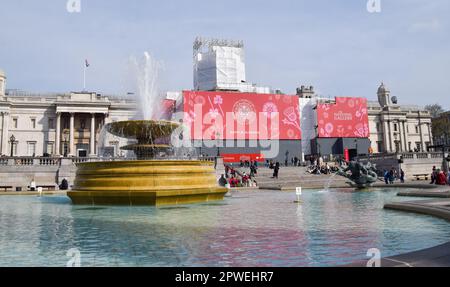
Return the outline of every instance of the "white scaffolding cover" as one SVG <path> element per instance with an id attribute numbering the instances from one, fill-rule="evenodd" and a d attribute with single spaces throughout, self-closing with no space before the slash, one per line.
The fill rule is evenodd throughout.
<path id="1" fill-rule="evenodd" d="M 199 51 L 194 60 L 194 88 L 197 90 L 232 89 L 238 89 L 242 86 L 246 85 L 245 68 L 245 61 L 243 47 L 211 46 L 208 50 L 203 52 Z"/>

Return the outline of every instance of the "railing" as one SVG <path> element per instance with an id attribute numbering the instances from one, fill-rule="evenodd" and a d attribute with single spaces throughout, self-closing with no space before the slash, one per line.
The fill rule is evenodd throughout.
<path id="1" fill-rule="evenodd" d="M 39 158 L 39 165 L 45 165 L 49 166 L 58 165 L 60 164 L 60 158 Z"/>
<path id="2" fill-rule="evenodd" d="M 55 166 L 75 164 L 89 162 L 96 162 L 119 161 L 128 161 L 139 160 L 134 157 L 0 157 L 0 166 Z M 157 160 L 198 160 L 202 161 L 215 162 L 215 157 L 166 157 L 164 158 L 157 158 Z"/>
<path id="3" fill-rule="evenodd" d="M 33 158 L 16 158 L 15 160 L 14 158 L 15 164 L 16 165 L 33 165 L 34 161 Z"/>
<path id="4" fill-rule="evenodd" d="M 429 158 L 429 154 L 427 153 L 417 153 L 416 156 L 418 159 L 422 159 Z M 431 158 L 431 155 L 430 156 Z"/>
<path id="5" fill-rule="evenodd" d="M 408 153 L 402 153 L 380 154 L 376 154 L 370 155 L 370 160 L 379 160 L 394 159 L 398 159 L 402 158 L 404 160 L 428 159 L 440 159 L 444 158 L 442 152 L 426 152 L 412 153 L 406 152 Z"/>
<path id="6" fill-rule="evenodd" d="M 210 161 L 214 162 L 216 158 L 217 157 L 211 157 L 207 156 L 209 157 L 199 157 L 198 160 L 203 161 Z"/>

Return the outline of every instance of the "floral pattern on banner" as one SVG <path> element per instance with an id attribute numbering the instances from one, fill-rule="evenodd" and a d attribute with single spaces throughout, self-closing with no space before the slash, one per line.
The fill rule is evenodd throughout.
<path id="1" fill-rule="evenodd" d="M 367 99 L 363 98 L 337 97 L 335 103 L 323 103 L 317 105 L 318 132 L 320 138 L 337 138 L 341 137 L 346 138 L 369 138 L 368 112 L 367 107 Z"/>
<path id="2" fill-rule="evenodd" d="M 246 139 L 254 138 L 249 135 L 249 125 L 256 121 L 258 128 L 256 139 L 301 139 L 300 117 L 297 96 L 265 94 L 225 92 L 187 91 L 183 91 L 185 119 L 183 120 L 191 127 L 191 137 L 195 140 L 193 129 L 194 124 L 201 119 L 207 117 L 213 120 L 221 116 L 223 120 L 223 126 L 217 126 L 215 123 L 202 125 L 202 136 L 213 133 L 218 135 L 220 138 L 231 139 L 227 137 L 226 132 L 232 127 L 227 127 L 226 118 L 227 113 L 233 112 L 238 122 L 244 122 L 246 127 L 245 136 Z M 259 112 L 267 119 L 267 131 L 259 131 Z M 194 109 L 195 104 L 202 105 L 202 115 L 196 115 Z M 271 123 L 277 114 L 279 118 L 279 127 L 272 126 Z"/>

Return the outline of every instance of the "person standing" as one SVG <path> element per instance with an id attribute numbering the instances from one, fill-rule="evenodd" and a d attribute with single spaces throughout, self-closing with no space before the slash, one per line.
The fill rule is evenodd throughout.
<path id="1" fill-rule="evenodd" d="M 389 173 L 389 184 L 394 184 L 395 178 L 395 174 L 394 169 L 391 169 Z"/>
<path id="2" fill-rule="evenodd" d="M 36 184 L 34 178 L 33 178 L 30 184 L 30 189 L 31 191 L 35 191 L 36 189 Z"/>
<path id="3" fill-rule="evenodd" d="M 278 176 L 280 167 L 280 163 L 278 162 L 277 161 L 274 167 L 274 169 L 273 178 L 279 179 L 278 178 Z"/>
<path id="4" fill-rule="evenodd" d="M 386 184 L 389 184 L 389 173 L 386 169 L 384 172 L 384 180 Z"/>
<path id="5" fill-rule="evenodd" d="M 403 169 L 400 169 L 400 179 L 401 183 L 404 183 L 405 182 L 404 177 L 405 177 L 405 173 L 404 173 Z"/>
<path id="6" fill-rule="evenodd" d="M 431 180 L 430 184 L 434 184 L 436 181 L 437 180 L 436 175 L 436 168 L 437 167 L 433 166 L 431 176 Z"/>

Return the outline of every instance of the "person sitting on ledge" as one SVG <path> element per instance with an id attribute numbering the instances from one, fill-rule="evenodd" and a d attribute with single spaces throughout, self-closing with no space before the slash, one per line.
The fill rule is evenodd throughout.
<path id="1" fill-rule="evenodd" d="M 59 186 L 59 189 L 62 190 L 68 190 L 68 182 L 66 178 L 64 178 Z"/>
<path id="2" fill-rule="evenodd" d="M 238 179 L 233 176 L 232 176 L 229 181 L 231 187 L 237 187 L 239 183 Z"/>
<path id="3" fill-rule="evenodd" d="M 447 183 L 447 178 L 444 172 L 439 170 L 438 169 L 436 183 L 438 185 L 446 185 Z"/>
<path id="4" fill-rule="evenodd" d="M 244 172 L 242 178 L 243 187 L 244 186 L 248 186 L 249 180 L 250 179 L 248 175 Z"/>
<path id="5" fill-rule="evenodd" d="M 221 177 L 218 182 L 220 186 L 225 187 L 227 183 L 227 181 L 223 173 L 221 176 Z"/>

